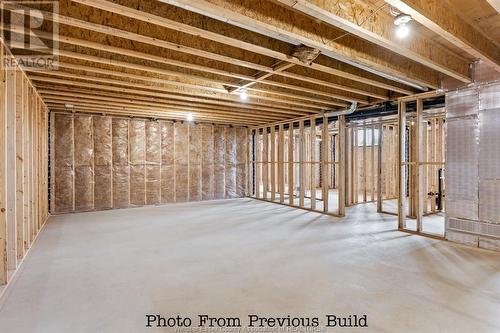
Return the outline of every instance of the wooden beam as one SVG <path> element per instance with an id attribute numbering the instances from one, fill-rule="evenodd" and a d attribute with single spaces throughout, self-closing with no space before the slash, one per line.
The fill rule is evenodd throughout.
<path id="1" fill-rule="evenodd" d="M 278 178 L 280 197 L 280 203 L 284 203 L 285 187 L 285 169 L 284 164 L 285 148 L 284 131 L 284 127 L 281 123 L 278 127 Z"/>
<path id="2" fill-rule="evenodd" d="M 293 122 L 290 122 L 288 130 L 288 156 L 287 160 L 288 164 L 288 187 L 289 205 L 294 207 L 294 157 L 293 159 L 294 153 L 294 135 Z"/>
<path id="3" fill-rule="evenodd" d="M 97 108 L 85 107 L 83 108 L 75 107 L 76 111 L 80 113 L 98 114 L 101 115 L 104 113 L 107 115 L 113 115 L 125 117 L 152 118 L 167 120 L 185 120 L 185 116 L 181 117 L 173 116 L 165 116 L 164 114 L 151 112 L 144 112 L 126 111 L 109 109 Z M 218 124 L 233 125 L 239 125 L 244 126 L 248 124 L 248 122 L 242 121 L 241 122 L 221 119 L 214 119 L 212 118 L 207 120 L 200 120 L 201 122 Z M 50 105 L 49 109 L 52 112 L 69 113 L 73 113 L 73 111 L 68 111 L 64 106 L 54 105 Z"/>
<path id="4" fill-rule="evenodd" d="M 8 283 L 7 264 L 7 205 L 6 201 L 7 197 L 7 160 L 6 156 L 7 150 L 7 121 L 6 96 L 7 96 L 5 80 L 6 71 L 4 67 L 4 62 L 5 56 L 3 48 L 3 44 L 0 43 L 0 285 Z"/>
<path id="5" fill-rule="evenodd" d="M 18 68 L 16 76 L 16 144 L 15 142 L 16 150 L 16 206 L 17 252 L 17 259 L 20 260 L 25 256 L 25 220 L 24 197 L 25 193 L 24 160 L 24 142 L 23 142 L 25 134 L 24 129 L 25 117 L 24 119 L 25 109 L 24 103 L 25 87 L 25 78 L 21 70 Z"/>
<path id="6" fill-rule="evenodd" d="M 416 171 L 415 174 L 415 208 L 417 228 L 417 232 L 422 232 L 423 212 L 423 208 L 424 202 L 423 198 L 426 193 L 424 193 L 423 182 L 423 166 L 421 162 L 423 161 L 423 99 L 417 99 L 416 103 L 417 103 L 415 123 L 415 135 L 413 144 L 415 145 L 415 160 L 416 164 L 414 167 Z"/>
<path id="7" fill-rule="evenodd" d="M 309 164 L 310 176 L 310 191 L 311 209 L 316 210 L 316 178 L 315 169 L 317 158 L 315 153 L 316 141 L 316 117 L 312 117 L 309 119 L 310 123 L 310 137 L 309 144 L 310 156 L 309 158 L 311 163 Z"/>
<path id="8" fill-rule="evenodd" d="M 271 154 L 270 162 L 269 164 L 271 169 L 270 172 L 270 180 L 271 184 L 270 188 L 271 192 L 270 200 L 275 201 L 277 189 L 276 191 L 276 167 L 277 163 L 276 158 L 276 144 L 275 126 L 271 126 L 270 129 L 270 156 Z"/>
<path id="9" fill-rule="evenodd" d="M 164 110 L 157 108 L 140 107 L 130 106 L 119 106 L 111 105 L 108 103 L 104 103 L 83 101 L 74 104 L 71 110 L 81 110 L 87 107 L 90 108 L 102 110 L 102 113 L 106 113 L 107 110 L 113 110 L 127 112 L 127 111 L 142 112 L 150 114 L 152 113 L 162 115 L 164 118 L 170 116 L 180 119 L 185 120 L 187 114 L 191 112 L 196 119 L 205 119 L 207 122 L 211 119 L 237 120 L 242 122 L 247 121 L 256 125 L 260 123 L 265 123 L 267 119 L 252 118 L 254 119 L 248 119 L 248 117 L 235 115 L 224 113 L 205 114 L 196 112 L 189 108 L 179 108 Z M 52 107 L 56 105 L 59 107 L 63 107 L 67 110 L 65 106 L 69 101 L 73 102 L 73 100 L 68 100 L 55 98 L 53 99 L 47 98 L 46 102 L 49 107 Z"/>
<path id="10" fill-rule="evenodd" d="M 394 24 L 394 18 L 385 12 L 377 9 L 367 3 L 361 1 L 351 2 L 345 1 L 341 2 L 333 0 L 275 0 L 286 6 L 292 8 L 371 42 L 442 73 L 464 82 L 471 82 L 469 70 L 469 63 L 463 59 L 431 43 L 417 32 L 412 32 L 411 41 L 406 41 L 396 38 Z"/>
<path id="11" fill-rule="evenodd" d="M 190 88 L 218 92 L 223 94 L 227 93 L 225 89 L 199 84 L 187 83 L 181 81 L 133 74 L 126 72 L 105 69 L 98 67 L 94 67 L 64 62 L 58 62 L 59 68 L 71 69 L 84 71 L 99 74 L 104 74 L 108 75 L 159 83 L 168 84 Z M 293 93 L 289 93 L 270 89 L 260 89 L 250 88 L 249 92 L 257 92 L 253 94 L 249 93 L 249 98 L 254 98 L 282 102 L 283 98 L 272 97 L 275 95 L 290 98 L 286 101 L 292 104 L 307 106 L 319 109 L 334 106 L 346 107 L 346 103 Z M 301 92 L 316 93 L 316 91 L 290 85 L 289 86 L 276 83 L 275 86 L 280 86 Z M 144 66 L 146 69 L 132 68 L 158 74 L 163 74 L 155 69 Z M 329 97 L 334 98 L 342 97 L 344 100 L 349 100 L 345 97 L 332 94 L 324 94 Z M 81 57 L 76 53 L 76 58 L 93 61 L 85 55 Z M 96 61 L 104 64 L 109 63 L 108 58 Z M 356 101 L 361 101 L 362 104 L 367 104 L 367 100 L 357 99 L 352 99 Z M 125 63 L 124 67 L 118 64 L 116 66 L 127 68 L 129 63 Z M 174 75 L 183 78 L 182 72 Z M 310 103 L 305 103 L 300 101 L 307 101 Z"/>
<path id="12" fill-rule="evenodd" d="M 500 14 L 500 0 L 486 0 L 496 11 Z"/>
<path id="13" fill-rule="evenodd" d="M 82 93 L 72 92 L 59 88 L 55 90 L 46 89 L 43 85 L 39 91 L 43 98 L 58 98 L 58 99 L 76 102 L 81 101 L 108 102 L 115 102 L 110 104 L 115 106 L 119 105 L 123 106 L 126 105 L 145 106 L 166 108 L 170 107 L 177 108 L 175 107 L 194 108 L 208 112 L 215 111 L 228 111 L 237 114 L 241 114 L 245 115 L 245 110 L 240 109 L 223 107 L 181 102 L 173 103 L 166 101 L 156 102 L 151 102 L 147 99 L 139 98 L 135 96 L 122 97 L 118 94 L 101 93 L 99 96 L 89 91 Z M 253 111 L 252 115 L 246 114 L 249 119 L 251 119 L 255 117 L 265 119 L 279 119 L 284 115 L 277 113 L 271 113 L 263 111 Z"/>
<path id="14" fill-rule="evenodd" d="M 74 74 L 71 78 L 89 81 L 100 82 L 101 84 L 90 83 L 65 79 L 61 79 L 43 76 L 33 75 L 30 78 L 35 81 L 47 82 L 72 86 L 90 88 L 94 89 L 116 91 L 124 93 L 129 93 L 141 95 L 146 95 L 166 98 L 170 98 L 176 100 L 193 101 L 210 104 L 222 105 L 267 111 L 276 112 L 278 111 L 287 114 L 293 114 L 298 115 L 308 113 L 303 110 L 295 110 L 295 108 L 271 107 L 266 103 L 258 103 L 257 106 L 230 101 L 224 101 L 205 98 L 182 95 L 177 95 L 169 92 L 179 92 L 165 87 L 149 86 L 136 83 L 132 84 L 135 88 L 125 88 L 132 86 L 130 82 L 100 78 L 95 79 L 85 76 L 81 76 Z M 116 85 L 124 86 L 126 87 L 119 87 L 103 85 L 103 82 Z M 54 72 L 50 75 L 68 77 L 58 72 Z M 135 89 L 137 88 L 148 89 L 146 90 Z"/>
<path id="15" fill-rule="evenodd" d="M 406 229 L 406 215 L 407 213 L 405 209 L 406 195 L 406 157 L 406 143 L 407 139 L 406 130 L 406 102 L 399 101 L 398 106 L 398 145 L 397 143 L 398 151 L 397 167 L 398 169 L 398 225 L 399 229 Z"/>
<path id="16" fill-rule="evenodd" d="M 233 26 L 232 29 L 227 29 L 227 23 L 218 21 L 209 17 L 186 11 L 182 9 L 175 10 L 161 10 L 161 16 L 107 1 L 93 0 L 74 0 L 76 2 L 143 21 L 196 36 L 201 36 L 206 39 L 245 50 L 250 50 L 256 53 L 277 59 L 283 62 L 305 67 L 309 67 L 352 80 L 391 90 L 402 92 L 403 88 L 371 79 L 365 77 L 366 73 L 358 69 L 358 74 L 352 73 L 352 71 L 336 69 L 332 66 L 316 63 L 309 65 L 304 64 L 299 60 L 280 50 L 275 50 L 271 45 L 279 41 L 273 41 L 270 44 L 267 39 L 256 33 Z M 171 3 L 173 5 L 179 5 L 179 0 Z M 263 71 L 272 74 L 278 74 L 271 71 Z M 161 9 L 169 9 L 168 5 L 167 7 Z M 347 86 L 344 83 L 340 86 Z M 235 31 L 232 36 L 231 31 Z M 349 87 L 345 87 L 347 92 Z M 183 23 L 188 21 L 190 24 Z"/>
<path id="17" fill-rule="evenodd" d="M 6 118 L 7 124 L 6 128 L 7 142 L 7 169 L 6 173 L 7 183 L 7 194 L 6 198 L 7 212 L 7 262 L 8 270 L 14 271 L 17 267 L 17 231 L 16 210 L 17 206 L 16 201 L 16 118 L 16 69 L 8 68 L 6 75 L 6 89 L 7 93 L 6 104 Z"/>
<path id="18" fill-rule="evenodd" d="M 345 208 L 346 186 L 346 131 L 345 116 L 341 115 L 338 119 L 338 137 L 339 142 L 338 147 L 339 151 L 338 178 L 338 216 L 345 216 Z"/>
<path id="19" fill-rule="evenodd" d="M 252 81 L 256 77 L 217 68 L 204 66 L 161 57 L 151 54 L 136 51 L 103 44 L 62 35 L 59 35 L 59 42 L 66 44 L 75 45 L 118 54 L 179 67 L 235 78 L 245 81 Z M 361 100 L 355 95 L 342 95 L 340 91 L 345 91 L 349 93 L 357 94 L 385 100 L 388 96 L 377 92 L 379 89 L 368 87 L 361 89 L 344 84 L 340 84 L 330 81 L 319 79 L 315 77 L 309 72 L 303 75 L 282 70 L 272 72 L 271 74 L 317 85 L 328 88 L 331 92 L 325 92 L 319 89 L 313 92 L 313 94 L 350 101 L 357 101 L 361 104 L 365 104 L 367 100 Z M 306 92 L 310 92 L 313 90 L 307 90 L 302 87 L 281 82 L 277 82 L 265 80 L 260 83 L 269 86 L 285 87 L 291 89 L 297 89 Z M 39 38 L 51 39 L 53 37 L 51 33 L 33 29 L 32 34 Z M 333 68 L 317 64 L 313 64 L 310 66 L 324 73 L 331 72 Z M 12 26 L 6 26 L 8 30 L 25 34 L 24 27 Z M 399 88 L 394 87 L 395 91 L 405 94 L 412 94 L 414 92 Z M 307 70 L 309 67 L 301 67 L 301 70 Z M 332 89 L 338 90 L 339 92 L 332 91 Z M 252 90 L 258 91 L 254 87 Z"/>
<path id="20" fill-rule="evenodd" d="M 305 186 L 306 183 L 305 178 L 305 147 L 304 124 L 304 120 L 299 120 L 299 149 L 298 153 L 299 161 L 299 206 L 304 208 Z"/>
<path id="21" fill-rule="evenodd" d="M 329 179 L 328 179 L 330 164 L 329 165 L 330 160 L 329 155 L 330 151 L 329 146 L 328 121 L 328 118 L 325 116 L 323 116 L 322 137 L 322 188 L 323 210 L 325 212 L 329 212 Z"/>
<path id="22" fill-rule="evenodd" d="M 375 70 L 382 75 L 392 77 L 396 80 L 401 79 L 424 86 L 435 88 L 439 87 L 440 80 L 439 73 L 420 64 L 395 54 L 383 48 L 375 46 L 368 42 L 347 36 L 338 41 L 338 37 L 344 33 L 325 25 L 319 25 L 315 21 L 296 12 L 269 1 L 260 1 L 258 9 L 248 2 L 225 0 L 176 0 L 171 3 L 184 5 L 211 16 L 246 28 L 277 39 L 288 39 L 320 50 L 325 54 L 333 58 L 360 68 Z"/>
<path id="23" fill-rule="evenodd" d="M 500 71 L 500 48 L 496 45 L 469 23 L 459 17 L 459 15 L 442 0 L 385 0 L 390 4 L 405 13 L 412 16 L 412 18 L 459 48 L 465 51 L 471 55 L 486 62 L 497 71 Z"/>
<path id="24" fill-rule="evenodd" d="M 249 122 L 260 123 L 269 121 L 269 119 L 265 117 L 259 117 L 257 116 L 249 118 L 248 116 L 232 112 L 214 111 L 207 113 L 197 112 L 190 108 L 182 107 L 176 107 L 172 106 L 165 108 L 120 104 L 89 99 L 80 99 L 68 98 L 53 96 L 47 96 L 44 100 L 49 105 L 56 103 L 63 105 L 68 103 L 72 104 L 76 107 L 86 106 L 105 109 L 107 108 L 117 110 L 149 111 L 167 115 L 169 114 L 176 115 L 184 118 L 188 113 L 192 113 L 194 117 L 209 118 L 213 117 L 215 119 L 219 118 L 244 120 L 248 120 Z"/>

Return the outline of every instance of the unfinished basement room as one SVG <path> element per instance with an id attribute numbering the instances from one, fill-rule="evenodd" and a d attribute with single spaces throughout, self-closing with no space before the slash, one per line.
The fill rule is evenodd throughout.
<path id="1" fill-rule="evenodd" d="M 500 333 L 500 0 L 0 0 L 0 333 L 15 333 L 260 332 Z"/>

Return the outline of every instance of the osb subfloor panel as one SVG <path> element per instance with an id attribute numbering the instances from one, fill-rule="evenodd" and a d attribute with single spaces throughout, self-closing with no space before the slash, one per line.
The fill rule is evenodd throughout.
<path id="1" fill-rule="evenodd" d="M 205 313 L 221 316 L 239 316 L 245 319 L 247 314 L 310 316 L 367 314 L 369 329 L 365 332 L 500 332 L 500 253 L 478 249 L 395 231 L 396 217 L 375 214 L 373 205 L 359 205 L 349 210 L 350 216 L 343 220 L 285 206 L 248 199 L 179 204 L 166 206 L 74 214 L 54 217 L 43 231 L 4 299 L 0 314 L 1 332 L 128 332 L 151 331 L 145 328 L 145 314 L 194 316 Z"/>

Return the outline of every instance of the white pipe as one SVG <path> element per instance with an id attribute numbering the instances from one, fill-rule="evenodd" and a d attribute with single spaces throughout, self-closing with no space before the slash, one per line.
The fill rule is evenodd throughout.
<path id="1" fill-rule="evenodd" d="M 341 110 L 337 110 L 328 112 L 323 115 L 327 117 L 328 117 L 344 115 L 348 115 L 354 113 L 357 109 L 358 102 L 352 102 L 352 103 L 349 109 Z"/>

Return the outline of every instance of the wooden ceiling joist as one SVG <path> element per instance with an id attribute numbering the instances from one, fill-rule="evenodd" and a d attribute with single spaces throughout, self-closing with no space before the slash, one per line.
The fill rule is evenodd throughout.
<path id="1" fill-rule="evenodd" d="M 217 100 L 217 103 L 222 103 L 223 100 L 234 102 L 237 105 L 245 105 L 256 108 L 263 106 L 275 109 L 280 109 L 284 112 L 293 112 L 293 111 L 309 113 L 319 112 L 323 108 L 317 108 L 303 107 L 295 105 L 285 105 L 289 102 L 287 100 L 283 100 L 279 103 L 274 103 L 262 101 L 255 99 L 247 103 L 242 103 L 237 96 L 203 92 L 202 90 L 194 91 L 182 91 L 178 89 L 162 86 L 151 85 L 130 81 L 119 80 L 78 74 L 74 73 L 60 71 L 46 71 L 36 70 L 37 73 L 66 78 L 66 79 L 88 81 L 104 84 L 116 85 L 128 87 L 132 86 L 136 88 L 159 91 L 167 93 L 173 93 L 171 98 L 179 98 L 180 95 L 173 95 L 176 94 L 180 94 L 190 96 L 199 100 L 206 98 L 213 100 Z M 78 83 L 82 81 L 74 81 Z"/>
<path id="2" fill-rule="evenodd" d="M 73 107 L 88 107 L 96 109 L 111 110 L 118 110 L 127 111 L 127 110 L 140 112 L 140 111 L 161 113 L 165 115 L 169 115 L 185 116 L 189 113 L 201 118 L 212 117 L 219 119 L 235 120 L 244 121 L 245 119 L 256 122 L 269 122 L 269 118 L 261 118 L 257 117 L 250 119 L 244 115 L 235 115 L 217 112 L 207 113 L 194 112 L 187 108 L 172 108 L 174 107 L 166 108 L 141 107 L 126 105 L 116 105 L 113 103 L 99 103 L 95 101 L 83 101 L 76 102 L 72 99 L 68 98 L 58 98 L 44 97 L 48 105 L 57 105 L 66 107 L 67 103 L 75 105 Z"/>
<path id="3" fill-rule="evenodd" d="M 192 110 L 193 105 L 183 105 L 180 103 L 162 103 L 142 101 L 134 99 L 127 99 L 87 94 L 66 92 L 61 90 L 55 91 L 44 89 L 39 93 L 49 100 L 57 99 L 58 100 L 63 100 L 77 104 L 80 102 L 89 102 L 94 101 L 115 106 L 125 105 L 132 106 L 144 106 L 157 108 L 176 109 L 182 108 L 184 110 L 188 109 Z M 216 114 L 222 112 L 229 114 L 243 115 L 247 117 L 249 116 L 248 110 L 231 109 L 220 107 L 211 107 L 196 105 L 196 109 L 201 110 L 210 114 L 212 112 Z M 280 119 L 282 115 L 275 113 L 257 111 L 253 111 L 251 117 L 253 119 Z"/>
<path id="4" fill-rule="evenodd" d="M 281 73 L 286 67 L 281 67 L 270 73 L 262 72 L 268 74 L 264 77 L 256 78 L 218 70 L 213 73 L 237 77 L 245 81 L 249 81 L 251 84 L 234 83 L 227 81 L 215 80 L 211 80 L 202 76 L 190 75 L 185 73 L 137 64 L 117 61 L 107 58 L 102 58 L 80 53 L 73 52 L 60 49 L 59 55 L 67 57 L 96 62 L 156 73 L 194 79 L 231 87 L 230 92 L 242 87 L 249 87 L 254 84 L 259 82 L 264 85 L 268 86 L 285 88 L 301 92 L 305 92 L 323 96 L 344 101 L 352 102 L 354 101 L 360 104 L 368 104 L 368 100 L 360 97 L 364 95 L 384 100 L 387 96 L 377 94 L 356 89 L 350 89 L 347 87 L 309 77 L 302 76 L 291 73 L 283 73 L 282 76 L 328 87 L 331 92 L 326 92 L 322 90 L 315 90 L 302 87 L 299 85 L 288 84 L 281 82 L 277 83 L 269 80 L 264 81 L 262 80 L 273 74 Z M 135 57 L 140 56 L 141 59 L 169 64 L 177 66 L 183 66 L 177 62 L 171 62 L 164 58 L 152 56 L 147 54 L 109 46 L 104 46 L 101 44 L 77 39 L 69 37 L 61 36 L 60 42 L 86 47 L 92 48 L 96 50 L 117 53 Z M 283 94 L 266 87 L 266 89 L 257 89 L 247 88 L 251 91 L 267 92 L 288 97 L 292 94 Z M 345 107 L 347 104 L 336 101 L 318 100 L 316 102 L 329 104 L 335 106 Z M 37 37 L 41 38 L 45 37 L 50 38 L 52 34 L 34 31 Z M 11 31 L 16 32 L 22 31 L 19 27 L 10 28 Z M 305 99 L 299 94 L 294 94 L 295 98 L 300 99 Z M 306 99 L 314 102 L 314 97 L 310 97 Z M 342 94 L 342 90 L 352 92 Z M 199 65 L 192 69 L 200 70 Z M 221 92 L 225 90 L 221 88 L 217 91 Z M 355 94 L 362 95 L 357 97 Z M 188 68 L 192 66 L 184 66 Z M 208 68 L 207 72 L 211 72 Z"/>
<path id="5" fill-rule="evenodd" d="M 186 6 L 199 12 L 231 22 L 235 23 L 274 38 L 284 36 L 297 42 L 321 50 L 325 54 L 347 63 L 359 66 L 366 69 L 370 68 L 383 75 L 410 82 L 426 87 L 439 88 L 440 77 L 438 72 L 414 61 L 395 54 L 383 48 L 365 41 L 348 36 L 338 39 L 343 32 L 326 25 L 317 24 L 317 21 L 270 1 L 260 1 L 257 9 L 251 2 L 226 0 L 178 0 L 172 1 L 164 0 L 164 2 Z"/>
<path id="6" fill-rule="evenodd" d="M 402 88 L 398 85 L 392 85 L 375 80 L 366 78 L 366 74 L 359 70 L 357 75 L 346 71 L 338 70 L 330 66 L 313 63 L 309 65 L 304 64 L 301 60 L 294 57 L 289 54 L 274 50 L 256 43 L 246 42 L 246 40 L 255 41 L 258 34 L 251 31 L 240 29 L 237 33 L 237 38 L 224 35 L 235 28 L 229 30 L 226 23 L 220 22 L 209 17 L 205 17 L 195 14 L 195 19 L 191 19 L 189 23 L 193 24 L 195 20 L 198 26 L 189 25 L 182 22 L 185 17 L 179 17 L 179 11 L 164 11 L 162 16 L 156 15 L 108 1 L 102 0 L 74 0 L 76 2 L 121 15 L 155 24 L 159 26 L 197 36 L 223 44 L 254 52 L 260 54 L 282 61 L 302 66 L 310 66 L 317 70 L 322 71 L 351 80 L 406 94 L 412 94 L 410 90 Z M 262 72 L 273 73 L 269 69 Z M 171 12 L 173 17 L 166 17 Z M 213 27 L 212 31 L 208 28 Z"/>
<path id="7" fill-rule="evenodd" d="M 382 46 L 403 56 L 416 61 L 426 66 L 463 82 L 471 82 L 468 62 L 452 53 L 435 47 L 416 32 L 412 33 L 411 44 L 395 37 L 394 18 L 383 11 L 376 12 L 377 8 L 373 8 L 367 3 L 361 1 L 351 2 L 341 2 L 333 0 L 275 0 L 285 6 L 289 7 L 360 37 L 373 43 Z"/>
<path id="8" fill-rule="evenodd" d="M 148 118 L 157 119 L 174 120 L 185 121 L 186 115 L 182 114 L 177 115 L 173 114 L 167 114 L 160 112 L 134 111 L 132 110 L 116 110 L 103 108 L 81 107 L 76 107 L 70 111 L 62 105 L 53 104 L 48 106 L 51 111 L 66 113 L 84 113 L 104 115 L 113 115 L 127 117 Z M 200 116 L 197 121 L 201 121 L 206 122 L 219 124 L 234 125 L 246 126 L 254 124 L 259 126 L 259 122 L 251 121 L 241 121 L 224 118 L 210 117 L 206 117 Z"/>
<path id="9" fill-rule="evenodd" d="M 401 11 L 411 16 L 415 20 L 456 46 L 473 56 L 484 61 L 500 72 L 500 48 L 489 40 L 489 39 L 462 18 L 442 0 L 384 0 Z"/>
<path id="10" fill-rule="evenodd" d="M 60 8 L 57 14 L 46 12 L 35 2 L 5 3 L 4 9 L 28 9 L 22 5 L 36 7 L 37 11 L 23 12 L 32 15 L 40 15 L 59 24 L 57 70 L 25 69 L 51 111 L 68 112 L 65 104 L 74 104 L 73 112 L 101 113 L 182 120 L 192 113 L 198 121 L 252 126 L 279 122 L 299 117 L 312 117 L 326 111 L 345 108 L 356 101 L 361 107 L 411 96 L 420 91 L 440 88 L 443 80 L 471 82 L 471 62 L 479 58 L 500 71 L 500 45 L 487 35 L 485 27 L 450 8 L 454 0 L 443 1 L 433 0 L 263 0 L 256 1 L 241 0 L 59 0 Z M 43 51 L 27 51 L 19 36 L 28 32 L 36 40 L 50 43 L 53 38 L 49 24 L 43 24 L 35 30 L 15 25 L 13 16 L 5 16 L 5 36 L 17 55 L 38 54 Z M 406 41 L 395 38 L 394 17 L 398 11 L 411 15 L 416 28 Z M 495 11 L 484 2 L 490 16 Z"/>
<path id="11" fill-rule="evenodd" d="M 64 79 L 60 79 L 46 76 L 32 75 L 29 78 L 34 81 L 46 82 L 69 86 L 95 89 L 99 89 L 124 93 L 125 94 L 134 94 L 160 97 L 174 100 L 189 101 L 211 104 L 245 108 L 273 112 L 280 112 L 284 114 L 290 114 L 299 116 L 314 113 L 310 111 L 297 110 L 293 110 L 289 108 L 275 107 L 269 107 L 266 105 L 251 105 L 234 102 L 203 98 L 169 93 L 164 89 L 151 86 L 147 86 L 136 84 L 130 82 L 118 81 L 113 82 L 116 86 L 99 84 L 100 80 L 96 78 L 93 83 Z M 138 87 L 139 87 L 147 90 L 135 89 Z M 136 88 L 128 88 L 132 86 Z"/>

